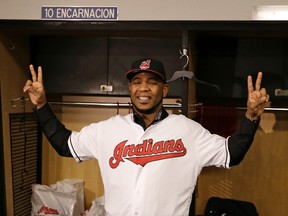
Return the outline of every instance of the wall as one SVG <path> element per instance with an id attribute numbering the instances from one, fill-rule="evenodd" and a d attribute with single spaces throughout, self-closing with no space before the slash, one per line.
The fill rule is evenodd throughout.
<path id="1" fill-rule="evenodd" d="M 196 191 L 196 197 L 197 215 L 203 215 L 208 198 L 213 196 L 225 198 L 230 198 L 238 200 L 248 201 L 254 203 L 260 216 L 282 215 L 286 215 L 288 211 L 287 203 L 288 197 L 288 189 L 287 182 L 288 176 L 286 155 L 288 150 L 288 123 L 288 115 L 287 111 L 266 111 L 263 115 L 253 143 L 241 164 L 230 169 L 222 169 L 210 167 L 203 170 L 198 180 L 198 187 Z M 239 111 L 239 121 L 244 114 L 243 111 Z"/>
<path id="2" fill-rule="evenodd" d="M 272 115 L 266 115 L 263 119 L 261 126 L 257 132 L 254 143 L 244 160 L 240 165 L 230 170 L 216 169 L 213 168 L 205 169 L 199 178 L 199 183 L 197 191 L 197 213 L 202 214 L 208 198 L 212 195 L 216 195 L 252 201 L 256 204 L 261 216 L 280 215 L 284 215 L 288 211 L 286 203 L 288 191 L 286 180 L 288 176 L 286 167 L 287 137 L 287 124 L 288 118 L 286 112 L 272 112 Z M 27 67 L 29 63 L 29 37 L 23 33 L 15 32 L 10 34 L 1 34 L 0 52 L 1 92 L 3 129 L 5 170 L 7 205 L 8 216 L 13 215 L 13 203 L 11 179 L 10 147 L 9 128 L 9 113 L 23 111 L 19 107 L 12 109 L 10 105 L 11 98 L 17 98 L 22 95 L 22 88 L 29 74 Z M 43 184 L 52 184 L 59 180 L 66 178 L 82 178 L 85 182 L 85 199 L 86 207 L 90 206 L 93 199 L 102 195 L 104 191 L 101 180 L 101 175 L 96 159 L 82 164 L 78 164 L 72 159 L 62 158 L 57 155 L 44 138 L 43 147 L 43 172 L 42 174 Z M 70 129 L 77 130 L 91 122 L 98 121 L 105 119 L 117 113 L 117 109 L 113 108 L 99 108 L 56 106 L 52 106 L 58 116 Z M 93 97 L 87 98 L 71 98 L 77 100 L 106 101 L 109 98 Z M 122 115 L 128 113 L 127 108 L 119 110 Z M 128 98 L 111 98 L 117 101 L 122 100 L 126 101 Z M 197 63 L 192 55 L 193 62 L 191 62 L 193 66 Z M 193 92 L 196 86 L 190 86 Z M 65 101 L 72 99 L 65 97 Z M 27 111 L 32 110 L 28 106 Z M 220 187 L 221 190 L 214 191 Z M 193 97 L 189 101 L 194 101 Z M 273 125 L 274 117 L 276 121 Z"/>
<path id="3" fill-rule="evenodd" d="M 8 216 L 13 215 L 13 200 L 12 191 L 11 158 L 10 147 L 9 114 L 15 112 L 23 112 L 23 109 L 19 105 L 14 108 L 11 108 L 11 99 L 19 98 L 23 96 L 27 97 L 27 95 L 23 95 L 23 87 L 28 77 L 29 52 L 29 48 L 28 37 L 24 34 L 18 34 L 16 37 L 15 34 L 0 34 L 0 66 L 1 90 L 2 114 L 3 134 L 5 170 L 6 199 L 7 213 Z M 27 107 L 27 111 L 30 107 L 28 102 Z"/>
<path id="4" fill-rule="evenodd" d="M 228 0 L 181 0 L 181 2 L 173 0 L 160 0 L 156 1 L 150 0 L 142 1 L 126 0 L 128 1 L 114 0 L 103 1 L 101 0 L 86 0 L 81 2 L 74 0 L 53 0 L 49 1 L 45 0 L 41 0 L 37 1 L 33 0 L 22 1 L 16 0 L 2 0 L 0 3 L 0 19 L 10 19 L 41 20 L 41 7 L 46 6 L 118 6 L 118 12 L 119 20 L 251 20 L 252 18 L 253 7 L 263 5 L 284 5 L 288 2 L 284 0 L 254 0 L 250 1 L 246 0 L 236 0 L 232 1 Z"/>

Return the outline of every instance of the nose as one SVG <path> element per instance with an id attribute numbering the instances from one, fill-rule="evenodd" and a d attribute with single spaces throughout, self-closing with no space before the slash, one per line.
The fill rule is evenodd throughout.
<path id="1" fill-rule="evenodd" d="M 140 86 L 139 85 L 139 90 L 142 91 L 149 91 L 149 86 L 147 82 L 142 82 Z"/>

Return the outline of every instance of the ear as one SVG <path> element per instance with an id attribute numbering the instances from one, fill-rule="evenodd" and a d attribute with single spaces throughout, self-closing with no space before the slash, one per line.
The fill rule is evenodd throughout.
<path id="1" fill-rule="evenodd" d="M 128 85 L 129 93 L 131 89 L 131 82 L 129 82 Z"/>
<path id="2" fill-rule="evenodd" d="M 166 97 L 168 93 L 169 89 L 169 87 L 167 83 L 163 84 L 163 97 Z"/>

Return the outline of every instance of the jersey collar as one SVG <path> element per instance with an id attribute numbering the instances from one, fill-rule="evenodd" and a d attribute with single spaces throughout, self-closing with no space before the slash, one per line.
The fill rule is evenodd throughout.
<path id="1" fill-rule="evenodd" d="M 133 113 L 134 121 L 137 125 L 138 124 L 145 130 L 150 126 L 159 122 L 166 118 L 168 116 L 168 112 L 162 107 L 162 109 L 161 109 L 156 117 L 150 125 L 146 128 L 145 125 L 143 118 L 137 113 L 134 111 Z"/>

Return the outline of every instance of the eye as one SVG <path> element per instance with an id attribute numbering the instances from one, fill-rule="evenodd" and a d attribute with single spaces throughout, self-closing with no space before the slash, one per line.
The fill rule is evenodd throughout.
<path id="1" fill-rule="evenodd" d="M 133 79 L 131 83 L 134 84 L 140 84 L 141 83 L 140 79 Z"/>
<path id="2" fill-rule="evenodd" d="M 153 85 L 157 85 L 158 83 L 158 81 L 154 79 L 149 79 L 148 83 Z"/>

